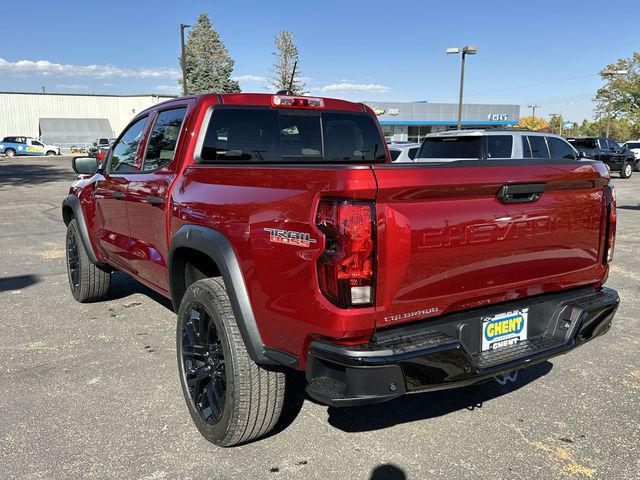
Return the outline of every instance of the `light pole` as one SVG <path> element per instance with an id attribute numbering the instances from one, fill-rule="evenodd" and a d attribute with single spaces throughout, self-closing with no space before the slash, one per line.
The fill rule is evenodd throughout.
<path id="1" fill-rule="evenodd" d="M 607 77 L 607 86 L 608 96 L 606 122 L 606 137 L 609 137 L 610 129 L 611 106 L 612 98 L 611 78 L 617 75 L 624 75 L 629 72 L 626 70 L 604 70 L 601 75 L 604 77 Z"/>
<path id="2" fill-rule="evenodd" d="M 462 116 L 463 88 L 464 84 L 464 77 L 465 59 L 466 55 L 474 55 L 478 52 L 476 46 L 470 45 L 461 48 L 454 47 L 446 49 L 446 54 L 455 54 L 462 53 L 461 62 L 461 71 L 459 93 L 458 115 L 457 126 L 458 130 L 461 130 Z"/>
<path id="3" fill-rule="evenodd" d="M 541 106 L 537 105 L 533 104 L 535 105 L 528 105 L 527 108 L 531 108 L 532 110 L 532 130 L 535 130 L 535 121 L 536 117 L 535 116 L 535 109 Z"/>
<path id="4" fill-rule="evenodd" d="M 181 49 L 181 61 L 182 79 L 183 83 L 182 87 L 183 95 L 188 95 L 186 76 L 186 68 L 185 49 L 185 45 L 184 30 L 192 25 L 182 24 L 181 22 L 180 27 Z"/>

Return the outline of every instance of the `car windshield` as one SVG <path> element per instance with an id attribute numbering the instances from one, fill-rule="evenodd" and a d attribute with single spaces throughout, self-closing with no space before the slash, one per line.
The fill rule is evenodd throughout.
<path id="1" fill-rule="evenodd" d="M 461 136 L 459 137 L 433 137 L 425 139 L 416 157 L 417 158 L 425 158 L 429 159 L 440 158 L 452 159 L 453 158 L 459 159 L 468 158 L 480 158 L 481 154 L 481 136 Z"/>

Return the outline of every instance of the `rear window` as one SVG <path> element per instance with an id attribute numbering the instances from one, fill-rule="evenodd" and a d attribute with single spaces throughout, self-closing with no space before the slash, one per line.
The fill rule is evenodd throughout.
<path id="1" fill-rule="evenodd" d="M 396 161 L 399 157 L 401 153 L 401 150 L 398 150 L 390 149 L 389 152 L 391 156 L 392 161 Z"/>
<path id="2" fill-rule="evenodd" d="M 512 136 L 508 135 L 487 135 L 487 158 L 511 158 L 512 150 L 512 142 L 513 144 Z"/>
<path id="3" fill-rule="evenodd" d="M 460 137 L 431 137 L 424 140 L 416 158 L 425 158 L 429 159 L 440 158 L 454 158 L 458 159 L 467 158 L 480 158 L 481 154 L 481 136 L 462 136 Z"/>
<path id="4" fill-rule="evenodd" d="M 324 162 L 361 162 L 384 161 L 386 157 L 385 145 L 374 119 L 367 114 L 340 112 L 323 112 L 293 109 L 289 110 L 253 108 L 220 108 L 214 110 L 204 139 L 200 162 L 205 163 L 228 162 L 262 162 L 269 163 L 311 161 Z"/>

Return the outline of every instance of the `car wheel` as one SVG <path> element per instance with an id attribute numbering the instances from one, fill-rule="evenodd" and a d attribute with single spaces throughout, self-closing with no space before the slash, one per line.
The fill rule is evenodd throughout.
<path id="1" fill-rule="evenodd" d="M 13 149 L 9 148 L 5 150 L 5 154 L 6 156 L 11 158 L 12 157 L 15 155 L 15 150 Z"/>
<path id="2" fill-rule="evenodd" d="M 265 368 L 253 362 L 249 356 L 243 341 L 222 278 L 210 278 L 197 281 L 190 286 L 182 299 L 178 313 L 177 332 L 177 356 L 181 385 L 190 415 L 199 431 L 208 441 L 221 446 L 235 446 L 263 436 L 275 426 L 281 414 L 285 391 L 285 374 L 279 370 Z"/>
<path id="3" fill-rule="evenodd" d="M 621 169 L 620 176 L 621 178 L 626 179 L 630 178 L 633 172 L 633 165 L 629 162 L 624 162 Z"/>
<path id="4" fill-rule="evenodd" d="M 46 156 L 52 156 L 56 155 L 56 152 L 54 151 L 47 151 L 46 154 Z"/>
<path id="5" fill-rule="evenodd" d="M 73 296 L 78 302 L 83 303 L 98 301 L 106 298 L 109 289 L 111 276 L 110 272 L 102 269 L 92 263 L 89 258 L 84 248 L 80 235 L 76 220 L 72 219 L 68 225 L 67 229 L 66 244 L 66 256 L 68 277 L 71 290 Z"/>

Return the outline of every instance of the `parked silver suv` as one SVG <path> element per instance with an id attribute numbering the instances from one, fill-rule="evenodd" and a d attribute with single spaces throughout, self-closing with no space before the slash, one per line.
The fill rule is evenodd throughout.
<path id="1" fill-rule="evenodd" d="M 416 156 L 415 161 L 420 162 L 437 160 L 484 159 L 537 158 L 541 159 L 554 158 L 578 159 L 584 157 L 563 138 L 554 134 L 529 131 L 505 130 L 453 130 L 428 135 L 424 140 Z"/>

